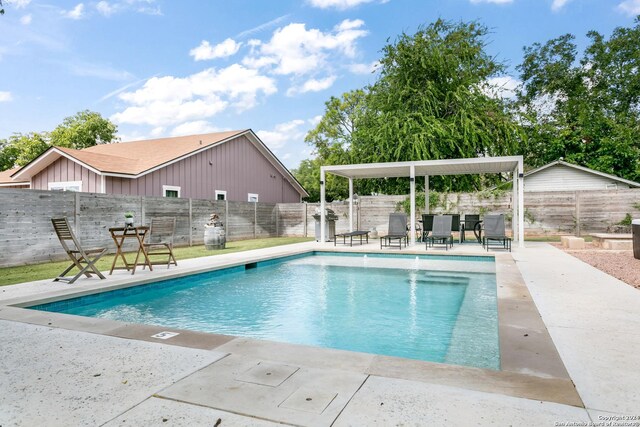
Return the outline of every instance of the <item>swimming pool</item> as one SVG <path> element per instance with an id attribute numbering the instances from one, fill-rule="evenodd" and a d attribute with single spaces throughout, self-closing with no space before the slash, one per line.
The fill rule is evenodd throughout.
<path id="1" fill-rule="evenodd" d="M 31 307 L 35 309 L 131 322 L 332 348 L 494 369 L 500 369 L 499 353 L 495 265 L 493 257 L 477 257 L 430 255 L 341 254 L 317 252 L 254 263 Z"/>

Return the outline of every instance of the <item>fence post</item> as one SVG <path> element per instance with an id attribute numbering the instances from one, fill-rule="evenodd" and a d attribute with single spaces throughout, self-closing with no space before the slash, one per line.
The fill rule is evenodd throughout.
<path id="1" fill-rule="evenodd" d="M 305 202 L 304 204 L 303 219 L 303 237 L 307 238 L 307 211 L 308 203 Z"/>
<path id="2" fill-rule="evenodd" d="M 188 199 L 189 219 L 188 223 L 189 229 L 189 247 L 193 246 L 193 225 L 192 227 L 193 219 L 192 202 L 192 198 Z"/>
<path id="3" fill-rule="evenodd" d="M 144 225 L 145 223 L 145 197 L 143 196 L 140 197 L 141 211 L 141 224 Z"/>
<path id="4" fill-rule="evenodd" d="M 79 235 L 79 228 L 80 206 L 80 192 L 76 192 L 75 195 L 74 217 L 74 226 L 76 235 Z"/>
<path id="5" fill-rule="evenodd" d="M 226 228 L 226 233 L 227 237 L 230 237 L 231 233 L 230 223 L 229 219 L 228 200 L 227 201 L 225 197 L 225 221 L 227 225 Z"/>
<path id="6" fill-rule="evenodd" d="M 580 195 L 578 191 L 574 191 L 575 206 L 575 210 L 576 230 L 576 234 L 578 237 L 581 236 L 580 212 Z"/>
<path id="7" fill-rule="evenodd" d="M 256 239 L 257 235 L 257 202 L 253 202 L 254 204 L 254 227 L 253 238 Z"/>
<path id="8" fill-rule="evenodd" d="M 276 203 L 275 208 L 275 212 L 276 230 L 276 237 L 280 237 L 279 232 L 279 204 Z"/>

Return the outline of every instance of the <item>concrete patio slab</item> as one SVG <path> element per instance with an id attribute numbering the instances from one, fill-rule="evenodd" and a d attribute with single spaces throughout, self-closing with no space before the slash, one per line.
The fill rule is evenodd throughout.
<path id="1" fill-rule="evenodd" d="M 366 382 L 334 423 L 335 427 L 374 425 L 387 426 L 391 425 L 398 426 L 449 425 L 460 426 L 507 425 L 514 426 L 529 425 L 547 426 L 561 425 L 556 423 L 571 421 L 588 423 L 589 417 L 584 409 L 559 404 L 504 396 L 437 385 L 394 379 L 384 379 L 372 376 Z"/>
<path id="2" fill-rule="evenodd" d="M 125 426 L 150 427 L 163 426 L 167 427 L 190 426 L 214 426 L 220 419 L 220 427 L 268 427 L 283 426 L 281 424 L 221 411 L 210 408 L 183 403 L 170 400 L 152 397 L 104 425 L 104 427 L 118 427 Z"/>
<path id="3" fill-rule="evenodd" d="M 514 256 L 563 361 L 587 409 L 639 415 L 640 401 L 640 357 L 640 338 L 637 327 L 639 323 L 640 291 L 604 273 L 568 254 L 547 244 L 529 244 L 527 250 L 518 253 Z"/>
<path id="4" fill-rule="evenodd" d="M 261 361 L 247 356 L 232 354 L 227 357 L 191 375 L 159 393 L 161 397 L 269 420 L 298 425 L 330 425 L 347 404 L 353 395 L 365 380 L 366 375 L 336 370 L 301 367 L 292 375 L 276 387 L 251 383 L 237 380 L 240 376 L 256 366 Z M 330 394 L 336 395 L 320 413 L 301 409 L 298 405 L 282 404 L 297 393 L 307 394 L 310 399 L 313 395 L 325 397 Z"/>
<path id="5" fill-rule="evenodd" d="M 223 353 L 162 345 L 74 331 L 70 331 L 1 320 L 2 340 L 0 351 L 0 425 L 48 426 L 99 425 L 106 422 L 187 375 L 223 357 Z"/>

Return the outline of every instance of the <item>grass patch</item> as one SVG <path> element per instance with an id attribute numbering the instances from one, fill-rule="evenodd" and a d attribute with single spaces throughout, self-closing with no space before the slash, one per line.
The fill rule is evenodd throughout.
<path id="1" fill-rule="evenodd" d="M 303 242 L 312 241 L 312 238 L 289 237 L 280 237 L 276 238 L 270 238 L 246 240 L 231 242 L 227 242 L 226 248 L 222 250 L 209 251 L 205 249 L 203 245 L 198 246 L 174 248 L 174 255 L 178 261 L 193 258 L 226 254 L 236 252 L 252 250 Z M 12 267 L 0 268 L 0 286 L 15 284 L 46 279 L 53 279 L 65 269 L 70 263 L 70 260 L 58 262 L 51 262 L 29 265 Z M 113 254 L 106 254 L 97 264 L 99 270 L 104 272 L 109 270 L 113 261 Z M 135 254 L 126 256 L 129 261 L 133 261 Z M 77 269 L 72 270 L 77 272 Z"/>

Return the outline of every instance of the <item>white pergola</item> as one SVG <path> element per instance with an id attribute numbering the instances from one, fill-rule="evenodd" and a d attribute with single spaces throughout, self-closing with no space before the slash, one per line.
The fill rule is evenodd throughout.
<path id="1" fill-rule="evenodd" d="M 429 190 L 429 176 L 498 173 L 511 173 L 513 178 L 513 214 L 512 227 L 514 239 L 518 242 L 519 247 L 524 247 L 524 197 L 522 181 L 523 175 L 523 156 L 505 156 L 439 160 L 360 164 L 325 166 L 321 166 L 320 181 L 321 219 L 320 229 L 322 242 L 326 241 L 325 230 L 325 179 L 327 172 L 342 177 L 349 179 L 349 231 L 353 231 L 353 180 L 392 177 L 410 177 L 410 193 L 411 211 L 410 216 L 411 238 L 411 244 L 415 244 L 415 183 L 416 177 L 425 177 L 425 195 Z M 426 201 L 425 211 L 428 212 L 428 197 L 424 197 Z"/>

